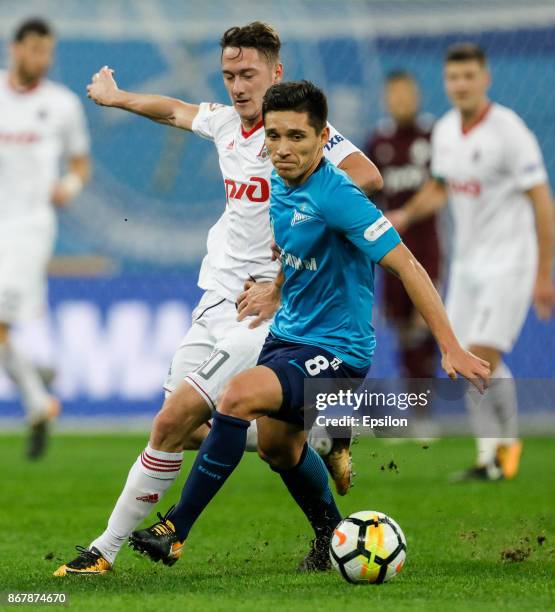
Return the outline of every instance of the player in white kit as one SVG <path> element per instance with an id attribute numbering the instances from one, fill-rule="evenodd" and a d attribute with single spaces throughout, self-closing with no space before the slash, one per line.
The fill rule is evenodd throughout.
<path id="1" fill-rule="evenodd" d="M 36 459 L 44 453 L 48 422 L 58 415 L 60 408 L 59 400 L 49 393 L 39 372 L 10 342 L 10 330 L 13 325 L 41 315 L 46 308 L 47 265 L 52 253 L 56 236 L 56 214 L 54 208 L 66 206 L 78 193 L 90 176 L 89 141 L 83 110 L 77 96 L 64 86 L 44 79 L 53 58 L 55 41 L 50 26 L 42 20 L 35 19 L 24 22 L 17 28 L 10 49 L 10 65 L 8 71 L 0 71 L 0 365 L 19 389 L 31 432 L 27 453 L 29 458 Z M 60 177 L 60 162 L 66 167 L 66 173 Z"/>
<path id="2" fill-rule="evenodd" d="M 169 125 L 189 130 L 215 143 L 225 188 L 225 211 L 207 235 L 208 252 L 203 261 L 198 284 L 205 291 L 192 316 L 192 325 L 175 354 L 165 386 L 167 393 L 166 401 L 154 421 L 149 443 L 132 467 L 124 489 L 110 517 L 106 531 L 86 549 L 80 547 L 77 558 L 56 570 L 55 575 L 103 573 L 110 570 L 120 548 L 134 529 L 149 513 L 179 474 L 184 449 L 196 449 L 207 432 L 207 424 L 225 383 L 239 372 L 254 365 L 268 332 L 269 322 L 279 303 L 279 286 L 275 283 L 280 268 L 271 256 L 272 237 L 269 222 L 269 207 L 271 162 L 265 147 L 261 110 L 263 96 L 270 86 L 281 79 L 283 69 L 279 59 L 280 42 L 277 33 L 268 25 L 256 22 L 243 27 L 230 28 L 222 38 L 222 75 L 233 106 L 209 103 L 196 105 L 165 97 L 124 92 L 118 89 L 107 66 L 96 74 L 88 88 L 89 96 L 99 104 L 121 108 Z M 364 190 L 381 189 L 381 178 L 375 166 L 352 144 L 332 128 L 325 156 L 346 171 Z M 331 470 L 339 490 L 344 494 L 348 488 L 351 474 L 348 452 L 341 452 Z"/>
<path id="3" fill-rule="evenodd" d="M 448 199 L 454 215 L 454 241 L 447 299 L 447 310 L 457 337 L 470 351 L 489 362 L 493 373 L 491 387 L 480 400 L 472 391 L 468 394 L 467 403 L 477 443 L 477 459 L 473 467 L 456 475 L 454 480 L 512 478 L 517 474 L 522 446 L 518 436 L 516 391 L 512 374 L 502 358 L 503 353 L 510 351 L 517 339 L 533 299 L 539 319 L 550 318 L 555 304 L 555 293 L 552 277 L 553 239 L 553 203 L 541 152 L 535 137 L 515 111 L 488 100 L 487 94 L 490 78 L 484 51 L 474 44 L 464 43 L 450 47 L 446 56 L 444 74 L 446 91 L 454 107 L 436 123 L 432 137 L 432 180 L 402 209 L 391 214 L 392 221 L 400 230 L 441 207 Z"/>

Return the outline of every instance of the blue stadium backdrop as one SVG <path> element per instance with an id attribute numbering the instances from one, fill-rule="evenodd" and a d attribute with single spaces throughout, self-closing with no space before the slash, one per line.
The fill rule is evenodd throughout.
<path id="1" fill-rule="evenodd" d="M 384 74 L 395 67 L 414 72 L 423 90 L 423 109 L 439 117 L 448 107 L 442 88 L 442 54 L 447 45 L 461 39 L 478 41 L 489 51 L 493 75 L 492 98 L 515 109 L 539 137 L 552 182 L 555 178 L 555 92 L 548 76 L 555 74 L 555 4 L 537 1 L 425 2 L 294 1 L 184 2 L 176 0 L 137 3 L 120 0 L 82 1 L 60 4 L 54 0 L 4 0 L 0 5 L 0 36 L 6 48 L 11 31 L 22 18 L 38 14 L 51 19 L 61 37 L 52 77 L 65 83 L 82 97 L 91 130 L 95 180 L 71 210 L 60 216 L 58 256 L 99 256 L 112 262 L 104 276 L 54 276 L 50 283 L 51 313 L 45 320 L 18 330 L 18 342 L 28 348 L 38 361 L 53 365 L 60 371 L 56 385 L 69 415 L 105 416 L 152 414 L 162 399 L 160 388 L 172 353 L 190 323 L 190 311 L 199 295 L 195 274 L 204 252 L 206 233 L 224 207 L 224 189 L 212 145 L 186 132 L 166 128 L 116 110 L 97 107 L 86 99 L 85 87 L 94 71 L 106 64 L 114 68 L 121 88 L 172 95 L 191 101 L 227 101 L 219 70 L 218 38 L 227 27 L 260 18 L 274 24 L 282 35 L 286 78 L 309 78 L 322 86 L 329 96 L 333 124 L 360 146 L 381 115 L 380 84 Z M 519 378 L 554 378 L 555 323 L 540 325 L 531 313 L 518 345 L 508 360 Z M 379 343 L 373 374 L 376 378 L 396 375 L 395 345 L 378 312 L 375 317 Z M 20 414 L 10 382 L 0 376 L 0 417 Z M 0 65 L 7 65 L 5 52 Z"/>

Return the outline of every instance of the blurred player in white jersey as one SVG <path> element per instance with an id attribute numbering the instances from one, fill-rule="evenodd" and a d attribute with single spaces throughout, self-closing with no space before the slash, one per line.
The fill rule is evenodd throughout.
<path id="1" fill-rule="evenodd" d="M 52 253 L 56 236 L 56 216 L 54 208 L 66 206 L 80 191 L 90 176 L 89 140 L 82 107 L 76 95 L 65 87 L 44 78 L 52 62 L 55 42 L 51 27 L 41 19 L 32 19 L 21 24 L 17 29 L 10 47 L 10 65 L 8 71 L 0 71 L 0 364 L 19 390 L 31 431 L 27 453 L 32 460 L 40 457 L 45 449 L 48 422 L 58 415 L 60 408 L 59 401 L 49 393 L 39 372 L 10 342 L 10 330 L 13 325 L 41 315 L 46 307 L 47 265 Z M 60 177 L 60 164 L 66 172 Z"/>
<path id="2" fill-rule="evenodd" d="M 131 469 L 124 489 L 110 517 L 106 531 L 86 549 L 80 547 L 77 558 L 59 568 L 54 575 L 103 573 L 110 570 L 120 548 L 134 529 L 149 513 L 179 474 L 184 449 L 197 449 L 208 430 L 207 425 L 225 383 L 238 373 L 255 365 L 269 328 L 269 323 L 279 303 L 280 291 L 276 282 L 279 266 L 271 257 L 272 238 L 269 221 L 269 207 L 271 163 L 264 142 L 262 115 L 263 96 L 271 85 L 281 80 L 283 69 L 279 59 L 280 41 L 277 32 L 266 24 L 256 22 L 227 30 L 220 41 L 222 74 L 232 105 L 205 103 L 197 105 L 166 97 L 125 92 L 118 89 L 110 69 L 106 67 L 96 74 L 88 88 L 89 96 L 98 104 L 120 108 L 178 128 L 189 130 L 215 143 L 225 188 L 225 210 L 208 235 L 208 252 L 201 266 L 199 285 L 205 292 L 193 314 L 193 324 L 175 354 L 165 386 L 167 393 L 166 401 L 154 421 L 149 443 Z M 355 147 L 330 126 L 330 138 L 325 148 L 327 158 L 343 169 L 366 191 L 381 189 L 381 177 L 375 166 Z M 343 446 L 328 457 L 328 465 L 340 494 L 346 494 L 351 476 L 349 449 Z"/>
<path id="3" fill-rule="evenodd" d="M 458 338 L 473 353 L 489 362 L 493 373 L 491 387 L 480 401 L 472 392 L 466 400 L 477 442 L 477 458 L 474 466 L 455 476 L 457 480 L 513 478 L 518 470 L 522 446 L 518 433 L 516 389 L 512 375 L 502 357 L 516 342 L 532 300 L 539 319 L 549 319 L 555 305 L 555 291 L 552 278 L 553 238 L 553 203 L 540 149 L 535 137 L 515 112 L 488 99 L 487 95 L 490 79 L 485 53 L 476 44 L 464 43 L 451 47 L 446 54 L 444 76 L 446 92 L 454 107 L 437 122 L 432 135 L 432 179 L 401 209 L 390 214 L 392 221 L 401 230 L 438 209 L 449 199 L 454 217 L 454 242 L 447 300 L 447 310 Z"/>

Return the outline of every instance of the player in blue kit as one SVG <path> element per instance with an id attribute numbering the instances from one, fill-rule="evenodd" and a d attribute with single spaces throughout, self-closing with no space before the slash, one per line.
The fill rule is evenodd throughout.
<path id="1" fill-rule="evenodd" d="M 342 518 L 330 490 L 326 468 L 320 456 L 307 444 L 302 412 L 305 406 L 304 381 L 310 378 L 336 379 L 339 385 L 353 386 L 368 373 L 376 342 L 371 322 L 374 293 L 374 267 L 376 262 L 398 275 L 437 341 L 441 351 L 443 368 L 452 379 L 459 373 L 481 389 L 489 377 L 489 365 L 462 348 L 453 333 L 441 301 L 429 277 L 401 241 L 394 227 L 348 177 L 324 159 L 322 152 L 328 138 L 326 97 L 318 88 L 307 82 L 275 84 L 265 95 L 263 111 L 267 147 L 275 169 L 272 178 L 270 215 L 277 248 L 281 255 L 282 269 L 280 277 L 282 301 L 256 366 L 239 374 L 227 384 L 218 402 L 211 431 L 203 443 L 190 472 L 179 503 L 150 528 L 133 532 L 129 544 L 155 560 L 171 566 L 181 555 L 183 543 L 197 518 L 236 468 L 244 452 L 249 421 L 258 418 L 259 454 L 278 474 L 311 523 L 316 536 L 300 570 L 326 570 L 329 566 L 328 547 L 333 530 Z"/>

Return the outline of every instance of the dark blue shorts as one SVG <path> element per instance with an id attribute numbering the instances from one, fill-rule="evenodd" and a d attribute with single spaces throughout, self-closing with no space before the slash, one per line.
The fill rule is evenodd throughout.
<path id="1" fill-rule="evenodd" d="M 360 380 L 365 378 L 369 368 L 356 368 L 347 364 L 328 350 L 315 346 L 284 341 L 269 334 L 264 344 L 258 359 L 257 365 L 263 365 L 273 370 L 279 379 L 282 388 L 283 398 L 282 406 L 278 412 L 268 415 L 273 418 L 302 426 L 306 426 L 312 412 L 315 416 L 313 405 L 314 401 L 311 397 L 305 397 L 305 380 L 323 379 L 319 392 L 336 392 L 341 389 L 355 389 L 360 384 Z"/>

